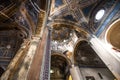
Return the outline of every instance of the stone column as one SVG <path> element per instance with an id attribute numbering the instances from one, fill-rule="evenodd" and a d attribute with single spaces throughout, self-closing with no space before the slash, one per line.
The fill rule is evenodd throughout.
<path id="1" fill-rule="evenodd" d="M 51 58 L 51 53 L 50 46 L 51 42 L 50 44 L 51 40 L 51 30 L 49 28 L 48 30 L 47 38 L 46 43 L 45 51 L 44 55 L 45 53 L 43 60 L 42 66 L 40 74 L 40 80 L 50 80 L 50 66 L 51 60 L 50 62 Z"/>
<path id="2" fill-rule="evenodd" d="M 91 45 L 91 46 L 95 51 L 96 53 L 106 65 L 113 74 L 118 80 L 120 80 L 120 59 L 117 58 L 112 51 L 108 49 L 107 45 L 100 40 L 95 36 L 93 36 L 90 41 Z"/>
<path id="3" fill-rule="evenodd" d="M 83 79 L 82 75 L 78 66 L 76 66 L 72 65 L 70 69 L 70 73 L 72 77 L 73 80 L 83 80 Z"/>

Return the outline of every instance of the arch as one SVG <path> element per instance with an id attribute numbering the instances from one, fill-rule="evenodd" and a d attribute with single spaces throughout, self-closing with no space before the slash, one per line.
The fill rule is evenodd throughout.
<path id="1" fill-rule="evenodd" d="M 72 29 L 77 31 L 84 34 L 82 35 L 86 35 L 88 38 L 90 36 L 88 31 L 83 28 L 83 27 L 76 23 L 71 21 L 67 21 L 62 19 L 55 19 L 55 20 L 48 23 L 47 25 L 52 27 L 53 28 L 57 26 L 55 25 L 65 25 L 63 27 L 71 28 Z"/>
<path id="2" fill-rule="evenodd" d="M 58 53 L 52 53 L 51 56 L 51 71 L 50 69 L 51 76 L 51 80 L 60 79 L 67 79 L 69 75 L 69 67 L 71 63 L 70 62 L 65 55 Z"/>
<path id="3" fill-rule="evenodd" d="M 63 58 L 64 60 L 67 64 L 67 65 L 71 65 L 71 63 L 69 59 L 63 54 L 59 53 L 52 53 L 51 56 L 51 58 L 55 56 L 57 56 Z"/>
<path id="4" fill-rule="evenodd" d="M 74 64 L 78 64 L 77 63 L 75 55 L 77 54 L 77 49 L 83 42 L 87 42 L 87 40 L 85 39 L 79 39 L 76 43 L 74 47 L 73 56 L 73 57 Z"/>
<path id="5" fill-rule="evenodd" d="M 76 44 L 74 49 L 73 56 L 74 64 L 79 66 L 80 67 L 93 67 L 97 68 L 98 66 L 98 68 L 102 67 L 106 67 L 102 60 L 100 59 L 96 53 L 92 48 L 90 45 L 90 43 L 85 39 L 82 39 L 78 40 L 77 44 Z"/>

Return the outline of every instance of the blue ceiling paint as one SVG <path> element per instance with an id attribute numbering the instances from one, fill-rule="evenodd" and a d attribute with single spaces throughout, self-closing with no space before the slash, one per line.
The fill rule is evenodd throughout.
<path id="1" fill-rule="evenodd" d="M 88 16 L 91 10 L 94 5 L 90 5 L 90 6 L 83 8 L 82 10 L 85 16 Z"/>
<path id="2" fill-rule="evenodd" d="M 98 31 L 97 30 L 96 35 L 98 38 L 103 31 L 107 25 L 112 19 L 114 16 L 115 14 L 116 16 L 116 14 L 120 9 L 120 2 L 118 2 L 115 7 L 111 12 L 104 22 L 100 27 Z"/>
<path id="3" fill-rule="evenodd" d="M 55 7 L 59 7 L 59 6 L 63 5 L 63 0 L 55 0 Z"/>
<path id="4" fill-rule="evenodd" d="M 76 21 L 73 17 L 72 15 L 69 15 L 62 17 L 67 20 L 76 22 Z"/>

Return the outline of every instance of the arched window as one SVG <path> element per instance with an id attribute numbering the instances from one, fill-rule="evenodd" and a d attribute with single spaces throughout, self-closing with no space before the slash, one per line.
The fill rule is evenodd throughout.
<path id="1" fill-rule="evenodd" d="M 104 17 L 105 11 L 104 9 L 101 9 L 96 13 L 95 18 L 97 20 L 98 20 L 102 19 L 103 15 Z"/>

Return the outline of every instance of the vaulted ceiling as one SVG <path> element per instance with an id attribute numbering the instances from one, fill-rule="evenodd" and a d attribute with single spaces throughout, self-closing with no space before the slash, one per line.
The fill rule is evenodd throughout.
<path id="1" fill-rule="evenodd" d="M 96 54 L 96 52 L 91 48 L 89 43 L 89 39 L 92 33 L 93 34 L 97 36 L 97 37 L 100 36 L 100 35 L 105 28 L 105 27 L 111 25 L 109 24 L 113 21 L 112 17 L 115 15 L 118 16 L 119 12 L 115 13 L 117 14 L 114 14 L 116 9 L 118 10 L 119 9 L 118 6 L 116 6 L 119 1 L 117 0 L 78 0 L 52 0 L 51 3 L 50 11 L 48 19 L 48 23 L 47 26 L 50 26 L 52 29 L 52 45 L 51 43 L 52 49 L 52 53 L 59 52 L 59 53 L 63 53 L 67 51 L 73 52 L 73 56 L 71 57 L 74 57 L 75 64 L 79 65 L 79 67 L 106 67 L 105 65 Z M 98 13 L 101 13 L 101 15 L 98 15 Z M 79 42 L 77 41 L 82 40 Z M 113 8 L 117 8 L 115 9 Z M 55 61 L 54 59 L 53 61 Z"/>
<path id="2" fill-rule="evenodd" d="M 53 30 L 52 35 L 53 44 L 55 44 L 55 45 L 51 45 L 54 47 L 57 44 L 54 43 L 58 43 L 59 45 L 58 50 L 60 51 L 61 46 L 65 46 L 69 44 L 71 47 L 72 48 L 74 47 L 75 43 L 77 40 L 77 39 L 81 37 L 82 38 L 87 38 L 91 32 L 89 24 L 89 20 L 92 12 L 97 5 L 102 1 L 100 0 L 52 0 L 51 3 L 50 11 L 48 19 L 48 27 L 49 25 L 52 29 Z M 61 49 L 62 51 L 69 50 L 65 48 L 63 48 L 65 49 Z M 64 40 L 64 45 L 62 44 L 63 42 Z M 70 38 L 72 37 L 73 39 Z M 72 35 L 73 34 L 75 35 Z"/>
<path id="3" fill-rule="evenodd" d="M 117 18 L 120 17 L 119 4 L 119 0 L 51 0 L 50 6 L 47 2 L 47 0 L 0 0 L 0 49 L 0 67 L 6 69 L 6 67 L 13 58 L 18 50 L 21 46 L 25 39 L 29 39 L 31 40 L 33 35 L 34 37 L 35 33 L 39 34 L 40 30 L 36 30 L 39 29 L 37 24 L 40 24 L 40 27 L 43 23 L 44 15 L 45 12 L 48 12 L 49 14 L 47 18 L 46 26 L 50 26 L 52 30 L 52 34 L 51 49 L 54 54 L 56 52 L 63 53 L 66 51 L 70 51 L 72 52 L 76 43 L 78 39 L 89 39 L 90 35 L 90 34 L 94 34 L 98 37 L 100 35 L 102 30 Z M 100 20 L 95 19 L 97 12 L 102 9 L 103 11 L 105 10 L 104 14 Z M 77 48 L 78 50 L 80 49 L 84 50 L 82 45 L 82 46 Z M 83 52 L 85 53 L 89 52 L 90 48 L 89 47 L 88 51 Z M 39 18 L 40 16 L 40 21 L 38 20 Z"/>

